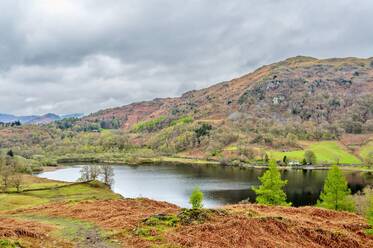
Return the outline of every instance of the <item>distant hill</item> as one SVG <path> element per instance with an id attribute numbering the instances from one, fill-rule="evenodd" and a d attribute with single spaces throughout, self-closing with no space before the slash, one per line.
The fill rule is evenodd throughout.
<path id="1" fill-rule="evenodd" d="M 0 122 L 7 123 L 18 121 L 19 121 L 23 124 L 46 124 L 55 121 L 67 118 L 79 118 L 83 116 L 83 114 L 79 113 L 63 115 L 60 116 L 52 113 L 48 113 L 44 115 L 38 115 L 22 116 L 18 116 L 7 114 L 0 113 Z"/>

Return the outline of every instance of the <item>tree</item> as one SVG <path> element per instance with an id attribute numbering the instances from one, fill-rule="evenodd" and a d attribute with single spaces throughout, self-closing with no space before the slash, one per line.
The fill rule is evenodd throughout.
<path id="1" fill-rule="evenodd" d="M 315 153 L 313 151 L 309 150 L 307 150 L 306 152 L 305 150 L 304 158 L 307 164 L 315 164 L 317 163 L 317 159 Z"/>
<path id="2" fill-rule="evenodd" d="M 365 159 L 365 162 L 368 167 L 373 167 L 373 151 L 372 151 L 370 152 L 369 152 Z"/>
<path id="3" fill-rule="evenodd" d="M 209 135 L 210 131 L 212 130 L 212 126 L 209 124 L 203 123 L 201 126 L 196 129 L 195 130 L 195 131 L 197 138 L 199 144 L 201 140 L 200 138 L 204 136 Z"/>
<path id="4" fill-rule="evenodd" d="M 264 162 L 268 163 L 269 161 L 269 157 L 267 153 L 265 153 L 263 158 Z"/>
<path id="5" fill-rule="evenodd" d="M 189 202 L 192 206 L 192 209 L 199 209 L 203 207 L 203 193 L 201 192 L 199 187 L 195 187 L 190 197 Z"/>
<path id="6" fill-rule="evenodd" d="M 287 165 L 289 161 L 288 160 L 287 156 L 285 155 L 283 158 L 283 162 L 286 166 Z"/>
<path id="7" fill-rule="evenodd" d="M 12 150 L 10 150 L 6 153 L 8 154 L 6 155 L 13 158 L 14 156 L 14 154 Z"/>
<path id="8" fill-rule="evenodd" d="M 7 155 L 8 156 L 1 156 L 0 159 L 0 174 L 2 181 L 2 190 L 3 192 L 7 191 L 8 188 L 11 183 L 11 177 L 14 175 L 15 171 L 14 162 L 13 158 Z"/>
<path id="9" fill-rule="evenodd" d="M 257 196 L 256 198 L 256 202 L 261 204 L 272 205 L 292 205 L 286 202 L 286 194 L 282 188 L 287 184 L 287 180 L 282 180 L 281 175 L 278 168 L 275 160 L 270 160 L 269 164 L 269 168 L 259 179 L 261 184 L 257 189 L 255 186 L 254 190 Z"/>
<path id="10" fill-rule="evenodd" d="M 114 181 L 113 176 L 114 178 L 114 174 L 113 167 L 109 165 L 101 165 L 100 168 L 103 182 L 110 187 L 111 187 Z"/>
<path id="11" fill-rule="evenodd" d="M 13 185 L 16 189 L 18 193 L 19 191 L 20 193 L 21 189 L 23 183 L 23 179 L 22 174 L 18 173 L 17 173 L 11 177 L 12 186 Z"/>
<path id="12" fill-rule="evenodd" d="M 348 187 L 347 182 L 341 171 L 339 167 L 335 165 L 333 165 L 328 172 L 327 177 L 324 184 L 323 190 L 321 193 L 320 198 L 317 204 L 317 206 L 326 208 L 330 209 L 339 210 L 353 211 L 355 207 L 353 200 L 349 198 L 350 194 L 350 190 Z"/>
<path id="13" fill-rule="evenodd" d="M 81 177 L 79 178 L 79 182 L 80 181 L 86 182 L 85 181 L 97 180 L 100 174 L 100 170 L 99 166 L 95 165 L 86 165 L 82 167 L 80 171 L 81 175 Z"/>

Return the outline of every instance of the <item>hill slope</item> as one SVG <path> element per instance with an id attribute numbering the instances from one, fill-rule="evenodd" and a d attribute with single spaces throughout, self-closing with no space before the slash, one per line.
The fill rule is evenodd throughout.
<path id="1" fill-rule="evenodd" d="M 102 230 L 116 234 L 106 238 L 107 242 L 114 238 L 119 247 L 238 247 L 373 247 L 373 237 L 363 233 L 369 227 L 363 218 L 355 214 L 344 212 L 339 212 L 311 207 L 294 208 L 290 207 L 274 207 L 252 204 L 232 205 L 216 210 L 201 210 L 206 215 L 189 223 L 188 218 L 182 217 L 184 212 L 176 206 L 165 202 L 159 202 L 147 199 L 120 199 L 118 200 L 99 200 L 83 201 L 72 203 L 55 203 L 27 209 L 5 212 L 8 219 L 0 219 L 3 229 L 8 233 L 8 237 L 22 239 L 27 237 L 27 231 L 35 231 L 35 226 L 41 225 L 52 241 L 55 236 L 53 220 L 63 220 L 75 223 L 86 222 L 96 226 L 96 230 Z M 17 235 L 15 224 L 20 224 L 26 227 L 24 233 Z M 21 218 L 29 218 L 33 216 L 34 222 L 20 222 Z M 49 226 L 44 226 L 38 223 L 39 220 L 48 220 Z M 11 219 L 13 216 L 18 219 L 18 223 Z M 65 236 L 60 242 L 68 241 Z M 88 241 L 92 238 L 87 236 Z M 2 233 L 0 229 L 0 238 Z"/>
<path id="2" fill-rule="evenodd" d="M 177 98 L 156 99 L 151 101 L 136 103 L 116 108 L 104 110 L 92 114 L 84 119 L 88 121 L 112 119 L 114 117 L 120 120 L 124 128 L 129 128 L 139 121 L 150 119 L 163 115 L 167 116 L 178 115 L 191 115 L 196 119 L 222 120 L 227 119 L 251 118 L 269 120 L 286 123 L 290 121 L 302 123 L 310 121 L 318 125 L 327 124 L 343 123 L 342 127 L 348 132 L 361 132 L 365 125 L 370 125 L 373 117 L 373 58 L 365 59 L 351 58 L 318 60 L 314 58 L 298 56 L 278 63 L 264 66 L 253 72 L 233 80 L 217 84 L 205 89 L 190 91 Z"/>

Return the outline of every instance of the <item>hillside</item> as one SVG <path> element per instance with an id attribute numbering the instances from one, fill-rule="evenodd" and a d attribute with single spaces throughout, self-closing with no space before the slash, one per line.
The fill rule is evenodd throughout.
<path id="1" fill-rule="evenodd" d="M 340 212 L 312 207 L 279 207 L 249 204 L 228 205 L 218 209 L 186 210 L 169 203 L 140 198 L 136 199 L 123 198 L 113 193 L 105 186 L 97 182 L 70 184 L 27 176 L 28 184 L 21 193 L 0 193 L 0 244 L 6 247 L 192 247 L 315 247 L 373 247 L 373 236 L 365 234 L 369 226 L 364 218 L 356 214 L 345 212 Z"/>
<path id="2" fill-rule="evenodd" d="M 276 63 L 264 66 L 244 76 L 203 89 L 186 92 L 181 97 L 157 99 L 104 110 L 88 115 L 75 124 L 83 126 L 85 130 L 112 127 L 116 126 L 128 133 L 129 143 L 152 149 L 163 155 L 173 155 L 196 158 L 237 161 L 260 160 L 267 154 L 279 160 L 286 158 L 300 162 L 304 159 L 304 150 L 311 150 L 315 152 L 321 164 L 341 163 L 346 164 L 361 164 L 373 150 L 367 151 L 365 147 L 373 138 L 373 59 L 345 58 L 320 60 L 315 58 L 298 56 Z M 331 143 L 317 143 L 329 140 Z"/>
<path id="3" fill-rule="evenodd" d="M 258 119 L 270 120 L 283 123 L 292 122 L 302 123 L 311 122 L 322 125 L 344 122 L 343 126 L 347 132 L 361 132 L 364 127 L 370 130 L 373 116 L 373 59 L 344 58 L 340 59 L 329 59 L 319 60 L 314 58 L 299 56 L 269 65 L 264 66 L 253 72 L 233 80 L 217 84 L 205 89 L 190 91 L 177 98 L 155 99 L 151 101 L 136 103 L 116 108 L 99 111 L 88 116 L 84 120 L 91 121 L 118 118 L 124 128 L 129 128 L 139 121 L 152 119 L 163 115 L 167 116 L 180 115 L 192 115 L 195 119 L 210 120 L 232 120 L 253 118 Z"/>
<path id="4" fill-rule="evenodd" d="M 13 150 L 21 156 L 47 164 L 54 164 L 61 159 L 71 161 L 84 159 L 94 161 L 130 163 L 141 163 L 145 161 L 164 161 L 166 157 L 176 162 L 184 159 L 211 161 L 232 165 L 266 163 L 269 157 L 277 160 L 281 165 L 306 163 L 304 154 L 306 150 L 314 151 L 317 159 L 313 164 L 326 165 L 336 163 L 346 165 L 360 165 L 373 160 L 373 152 L 371 144 L 373 140 L 373 59 L 344 58 L 320 60 L 308 57 L 294 57 L 284 61 L 264 66 L 251 73 L 230 81 L 220 83 L 204 89 L 187 92 L 180 97 L 157 99 L 99 111 L 79 119 L 64 119 L 44 125 L 23 125 L 19 127 L 0 127 L 0 148 Z M 48 115 L 37 121 L 47 123 L 54 118 Z M 372 169 L 367 167 L 361 169 Z"/>
<path id="5" fill-rule="evenodd" d="M 234 205 L 215 210 L 204 210 L 207 215 L 202 219 L 189 224 L 180 222 L 179 217 L 182 212 L 179 208 L 171 204 L 144 199 L 123 199 L 125 200 L 85 201 L 73 204 L 69 203 L 52 204 L 21 210 L 4 212 L 6 218 L 0 216 L 0 238 L 14 240 L 32 247 L 52 247 L 57 244 L 61 247 L 112 247 L 115 243 L 115 247 L 233 247 L 335 247 L 373 247 L 373 238 L 363 232 L 369 227 L 364 219 L 357 215 L 344 212 L 338 212 L 310 207 L 298 208 L 269 207 L 258 205 Z M 71 225 L 75 225 L 75 234 L 65 237 L 63 233 L 68 232 Z"/>

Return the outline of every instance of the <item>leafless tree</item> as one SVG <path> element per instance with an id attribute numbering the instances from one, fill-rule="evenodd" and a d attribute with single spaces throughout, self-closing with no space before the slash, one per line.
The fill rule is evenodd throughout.
<path id="1" fill-rule="evenodd" d="M 100 166 L 102 179 L 105 184 L 111 187 L 114 181 L 113 176 L 114 178 L 114 174 L 113 167 L 109 165 L 102 165 Z"/>

